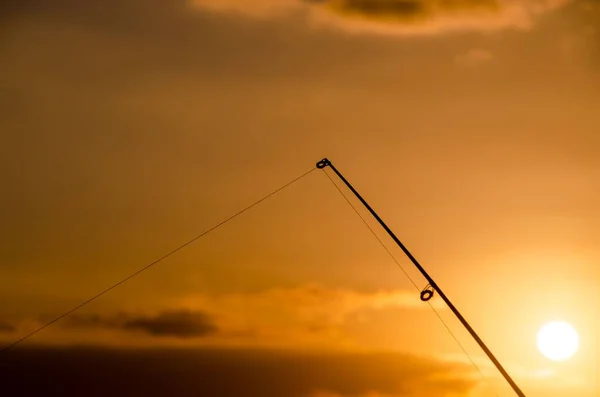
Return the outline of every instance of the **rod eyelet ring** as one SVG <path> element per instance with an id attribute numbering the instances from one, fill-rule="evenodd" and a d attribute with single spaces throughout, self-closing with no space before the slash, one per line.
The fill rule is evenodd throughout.
<path id="1" fill-rule="evenodd" d="M 421 290 L 420 297 L 421 301 L 426 302 L 433 298 L 434 294 L 434 292 L 433 288 L 429 285 L 425 287 L 425 288 L 422 292 Z"/>
<path id="2" fill-rule="evenodd" d="M 433 291 L 427 290 L 423 290 L 420 295 L 420 299 L 424 302 L 426 302 L 430 300 L 433 296 Z"/>
<path id="3" fill-rule="evenodd" d="M 321 160 L 316 164 L 317 169 L 322 169 L 330 165 L 330 161 L 326 158 L 325 158 Z"/>

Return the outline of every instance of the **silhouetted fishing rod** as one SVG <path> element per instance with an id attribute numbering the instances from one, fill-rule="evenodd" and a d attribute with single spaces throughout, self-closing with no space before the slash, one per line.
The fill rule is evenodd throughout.
<path id="1" fill-rule="evenodd" d="M 446 295 L 410 252 L 372 208 L 326 157 L 316 164 L 317 169 L 323 169 L 329 166 L 343 182 L 369 211 L 417 268 L 429 283 L 420 294 L 421 300 L 425 302 L 431 299 L 436 291 L 482 349 L 493 363 L 519 397 L 526 397 L 525 395 L 503 367 L 494 355 Z"/>

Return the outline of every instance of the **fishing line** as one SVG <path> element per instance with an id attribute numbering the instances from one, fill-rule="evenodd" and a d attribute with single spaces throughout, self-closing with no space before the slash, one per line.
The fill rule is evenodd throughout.
<path id="1" fill-rule="evenodd" d="M 345 200 L 362 222 L 376 239 L 391 258 L 401 270 L 418 292 L 421 290 L 415 282 L 389 249 L 368 223 L 358 210 L 338 185 L 331 177 L 327 171 L 323 169 L 324 173 L 336 189 Z M 499 397 L 498 393 L 485 376 L 479 367 L 453 332 L 440 314 L 428 300 L 424 300 L 429 306 L 454 340 L 479 374 L 481 378 L 495 394 Z M 427 288 L 423 291 L 429 291 Z"/>
<path id="2" fill-rule="evenodd" d="M 248 206 L 221 222 L 210 228 L 183 244 L 119 281 L 57 317 L 41 326 L 28 334 L 8 345 L 0 349 L 0 354 L 4 353 L 9 350 L 22 343 L 33 336 L 88 304 L 104 295 L 166 259 L 210 233 L 259 204 L 288 187 L 297 182 L 317 169 L 314 168 L 302 174 Z"/>

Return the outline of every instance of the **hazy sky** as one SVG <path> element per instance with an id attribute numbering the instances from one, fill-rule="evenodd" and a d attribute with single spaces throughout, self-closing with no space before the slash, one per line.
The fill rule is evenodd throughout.
<path id="1" fill-rule="evenodd" d="M 412 0 L 343 0 L 321 1 L 277 0 L 54 0 L 14 0 L 0 6 L 0 174 L 2 181 L 0 236 L 0 342 L 8 343 L 126 276 L 329 157 L 381 215 L 438 282 L 531 397 L 598 395 L 600 316 L 600 3 L 592 0 Z M 342 396 L 508 396 L 512 393 L 438 297 L 432 301 L 489 381 L 485 383 L 430 308 L 419 301 L 418 293 L 319 170 L 154 268 L 27 341 L 26 345 L 92 345 L 102 350 L 13 351 L 18 360 L 40 360 L 39 374 L 56 353 L 67 369 L 117 348 L 126 360 L 162 360 L 162 352 L 128 353 L 127 347 L 206 347 L 232 350 L 170 356 L 188 379 L 195 363 L 215 363 L 210 376 L 200 366 L 193 384 L 200 394 L 321 397 Z M 557 366 L 537 353 L 535 334 L 543 323 L 558 318 L 571 322 L 581 335 L 581 350 L 574 359 Z M 207 381 L 226 372 L 241 377 L 250 362 L 257 371 L 254 389 L 233 391 Z M 375 224 L 371 224 L 420 288 L 427 283 Z M 290 374 L 328 367 L 332 371 L 300 384 Z M 113 356 L 102 364 L 114 371 L 124 363 Z M 157 368 L 142 367 L 131 373 L 146 378 Z M 270 378 L 279 386 L 264 391 Z M 172 388 L 167 395 L 188 395 Z"/>

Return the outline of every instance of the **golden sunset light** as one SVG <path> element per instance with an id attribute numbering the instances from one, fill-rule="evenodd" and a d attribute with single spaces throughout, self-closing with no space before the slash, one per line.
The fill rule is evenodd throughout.
<path id="1" fill-rule="evenodd" d="M 248 397 L 599 397 L 600 389 L 600 1 L 590 0 L 9 0 L 0 6 L 0 177 L 0 396 Z"/>

